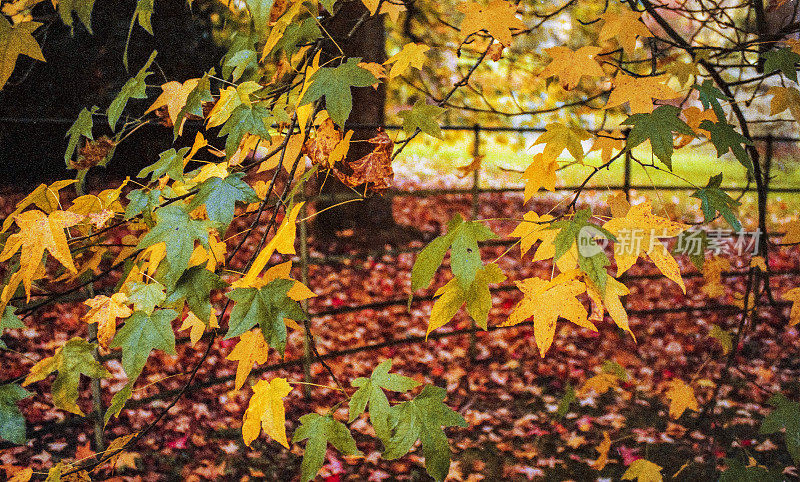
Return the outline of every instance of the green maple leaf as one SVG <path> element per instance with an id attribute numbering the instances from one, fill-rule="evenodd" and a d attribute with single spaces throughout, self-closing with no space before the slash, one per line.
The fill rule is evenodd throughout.
<path id="1" fill-rule="evenodd" d="M 177 151 L 173 148 L 163 152 L 159 155 L 159 159 L 154 163 L 142 169 L 137 175 L 138 178 L 143 178 L 150 174 L 151 180 L 157 180 L 166 174 L 173 180 L 184 180 L 184 158 L 191 148 L 185 147 Z"/>
<path id="2" fill-rule="evenodd" d="M 710 177 L 706 187 L 700 189 L 694 192 L 691 196 L 701 200 L 701 208 L 706 223 L 712 221 L 718 212 L 736 232 L 740 231 L 742 227 L 734 212 L 741 204 L 732 198 L 725 192 L 720 189 L 723 173 Z"/>
<path id="3" fill-rule="evenodd" d="M 94 140 L 92 131 L 93 125 L 93 114 L 98 110 L 98 106 L 93 106 L 91 110 L 85 108 L 79 113 L 78 117 L 67 132 L 65 137 L 69 137 L 67 148 L 65 152 L 64 159 L 67 165 L 69 166 L 69 162 L 73 155 L 76 149 L 81 136 L 83 136 L 91 140 Z"/>
<path id="4" fill-rule="evenodd" d="M 249 106 L 242 104 L 235 108 L 228 119 L 220 130 L 219 137 L 227 135 L 226 144 L 226 153 L 229 157 L 235 153 L 244 135 L 248 133 L 267 139 L 271 138 L 268 129 L 269 121 L 265 124 L 264 119 L 270 118 L 270 111 L 264 106 L 257 104 Z"/>
<path id="5" fill-rule="evenodd" d="M 0 90 L 10 77 L 14 69 L 18 55 L 24 55 L 40 61 L 46 61 L 39 45 L 32 34 L 43 23 L 37 22 L 24 22 L 14 26 L 7 20 L 5 16 L 0 15 Z"/>
<path id="6" fill-rule="evenodd" d="M 722 122 L 725 118 L 725 115 L 719 100 L 728 102 L 731 99 L 725 95 L 722 91 L 715 87 L 711 80 L 706 79 L 702 84 L 696 84 L 692 86 L 696 91 L 697 89 L 699 99 L 705 109 L 712 108 L 718 120 Z"/>
<path id="7" fill-rule="evenodd" d="M 136 282 L 130 284 L 128 290 L 128 301 L 134 305 L 134 310 L 143 312 L 148 315 L 152 314 L 156 307 L 162 304 L 166 300 L 165 287 L 160 283 L 156 281 L 148 284 Z"/>
<path id="8" fill-rule="evenodd" d="M 570 250 L 575 243 L 588 243 L 588 248 L 597 248 L 590 251 L 599 251 L 588 256 L 584 255 L 585 250 L 578 248 L 578 263 L 581 270 L 585 272 L 600 290 L 604 293 L 607 276 L 606 266 L 610 265 L 610 261 L 605 253 L 597 244 L 593 237 L 579 238 L 583 234 L 595 234 L 600 235 L 613 242 L 618 241 L 612 233 L 600 226 L 588 221 L 593 216 L 590 209 L 580 209 L 571 219 L 552 222 L 547 229 L 559 229 L 558 233 L 554 239 L 555 253 L 553 259 L 559 259 Z M 589 228 L 592 230 L 587 232 L 583 228 Z"/>
<path id="9" fill-rule="evenodd" d="M 151 35 L 154 35 L 151 21 L 154 10 L 154 0 L 138 0 L 132 21 L 138 21 L 139 25 Z"/>
<path id="10" fill-rule="evenodd" d="M 200 79 L 194 89 L 188 94 L 186 102 L 177 115 L 173 128 L 173 136 L 176 140 L 182 130 L 183 120 L 186 115 L 191 114 L 200 117 L 204 117 L 203 106 L 203 102 L 210 102 L 214 100 L 210 90 L 210 76 L 215 75 L 215 69 L 212 68 Z"/>
<path id="11" fill-rule="evenodd" d="M 73 13 L 75 13 L 79 19 L 84 25 L 89 33 L 92 33 L 91 24 L 91 16 L 94 4 L 94 0 L 59 0 L 57 5 L 59 14 L 64 24 L 73 28 Z"/>
<path id="12" fill-rule="evenodd" d="M 719 157 L 731 150 L 739 162 L 751 173 L 753 172 L 753 163 L 742 144 L 753 145 L 752 141 L 736 131 L 732 125 L 725 122 L 712 122 L 708 120 L 704 120 L 700 123 L 699 127 L 710 132 L 710 139 L 716 148 L 718 157 Z"/>
<path id="13" fill-rule="evenodd" d="M 152 219 L 152 213 L 160 204 L 161 190 L 155 189 L 148 191 L 141 189 L 137 189 L 129 192 L 125 197 L 130 201 L 125 210 L 125 220 L 129 220 L 140 214 L 145 213 L 145 218 L 149 223 Z"/>
<path id="14" fill-rule="evenodd" d="M 451 249 L 451 269 L 462 288 L 469 289 L 475 278 L 478 269 L 483 266 L 477 242 L 479 242 L 497 238 L 496 234 L 479 221 L 464 221 L 459 213 L 448 222 L 448 229 L 446 234 L 438 237 L 421 250 L 416 259 L 412 269 L 411 292 L 428 287 L 436 271 L 443 261 L 444 256 L 449 248 Z"/>
<path id="15" fill-rule="evenodd" d="M 0 335 L 4 329 L 18 329 L 26 327 L 15 313 L 16 308 L 7 305 L 5 308 L 1 318 L 0 319 Z M 0 349 L 8 349 L 7 345 L 0 339 Z"/>
<path id="16" fill-rule="evenodd" d="M 412 109 L 399 112 L 398 114 L 403 120 L 403 130 L 406 135 L 411 135 L 418 129 L 422 132 L 437 138 L 442 139 L 443 135 L 441 128 L 435 118 L 442 114 L 446 109 L 433 105 L 429 105 L 423 100 L 419 100 L 414 105 Z"/>
<path id="17" fill-rule="evenodd" d="M 182 207 L 176 204 L 172 204 L 159 209 L 154 213 L 157 219 L 156 225 L 140 239 L 136 249 L 143 249 L 161 242 L 166 243 L 166 259 L 170 266 L 170 274 L 177 275 L 183 272 L 187 267 L 194 248 L 195 240 L 199 240 L 204 247 L 208 248 L 208 231 L 207 222 L 191 219 L 188 212 Z"/>
<path id="18" fill-rule="evenodd" d="M 286 28 L 281 39 L 276 44 L 272 51 L 277 52 L 283 50 L 287 58 L 292 58 L 299 49 L 300 45 L 312 42 L 322 35 L 315 18 L 309 17 L 304 20 L 290 23 Z"/>
<path id="19" fill-rule="evenodd" d="M 356 443 L 348 427 L 335 419 L 330 415 L 323 415 L 311 413 L 300 417 L 301 426 L 297 428 L 293 435 L 292 441 L 296 443 L 308 438 L 301 466 L 301 482 L 307 482 L 313 480 L 324 463 L 328 442 L 345 455 L 363 456 L 362 452 L 357 448 Z"/>
<path id="20" fill-rule="evenodd" d="M 390 406 L 384 390 L 399 392 L 405 392 L 417 387 L 420 383 L 411 378 L 389 372 L 392 365 L 392 360 L 386 360 L 377 366 L 372 372 L 370 378 L 360 377 L 352 381 L 352 386 L 359 388 L 349 400 L 349 422 L 353 422 L 363 412 L 369 403 L 369 417 L 377 435 L 382 441 L 388 441 L 390 434 L 388 422 Z"/>
<path id="21" fill-rule="evenodd" d="M 54 405 L 58 408 L 83 416 L 84 414 L 77 405 L 78 391 L 81 374 L 94 378 L 105 378 L 110 377 L 110 373 L 94 357 L 94 350 L 97 345 L 76 336 L 55 351 L 54 355 L 41 361 L 32 367 L 30 373 L 24 382 L 23 387 L 41 380 L 56 371 L 58 372 L 52 386 L 52 394 Z"/>
<path id="22" fill-rule="evenodd" d="M 326 108 L 331 118 L 336 124 L 343 126 L 347 120 L 352 109 L 352 100 L 351 87 L 369 87 L 378 81 L 373 74 L 358 65 L 360 58 L 350 58 L 344 63 L 334 68 L 324 67 L 319 69 L 311 78 L 311 83 L 300 102 L 301 106 L 315 101 L 324 96 Z"/>
<path id="23" fill-rule="evenodd" d="M 190 211 L 201 205 L 205 205 L 209 219 L 216 224 L 223 227 L 222 232 L 229 226 L 233 218 L 235 205 L 237 201 L 248 203 L 257 202 L 259 198 L 255 192 L 243 179 L 244 173 L 239 171 L 224 178 L 212 177 L 203 182 L 189 206 Z"/>
<path id="24" fill-rule="evenodd" d="M 390 413 L 391 437 L 386 445 L 386 450 L 383 454 L 383 458 L 390 460 L 396 459 L 406 454 L 418 439 L 421 440 L 427 473 L 438 481 L 443 481 L 449 472 L 451 455 L 447 437 L 442 428 L 452 426 L 467 427 L 468 425 L 462 416 L 443 403 L 447 392 L 438 386 L 426 385 L 418 396 L 412 400 L 393 406 Z"/>
<path id="25" fill-rule="evenodd" d="M 794 82 L 798 82 L 795 63 L 800 62 L 800 54 L 795 53 L 791 48 L 784 47 L 764 53 L 764 73 L 770 73 L 779 70 L 789 79 Z"/>
<path id="26" fill-rule="evenodd" d="M 129 382 L 118 392 L 113 395 L 111 402 L 104 416 L 104 425 L 107 424 L 111 417 L 118 416 L 121 411 L 124 407 L 127 401 L 131 398 L 133 387 L 135 380 L 129 380 Z"/>
<path id="27" fill-rule="evenodd" d="M 130 98 L 141 99 L 147 98 L 146 89 L 146 78 L 152 73 L 147 70 L 152 64 L 158 52 L 154 50 L 145 64 L 134 77 L 129 79 L 123 86 L 119 93 L 109 106 L 107 110 L 109 125 L 113 131 L 116 127 L 116 125 L 127 103 Z"/>
<path id="28" fill-rule="evenodd" d="M 488 314 L 492 306 L 491 293 L 489 287 L 489 283 L 499 283 L 507 278 L 495 263 L 490 263 L 477 270 L 473 283 L 465 290 L 455 278 L 451 280 L 436 292 L 436 298 L 431 313 L 427 334 L 449 322 L 465 303 L 468 313 L 479 327 L 485 330 L 488 328 Z"/>
<path id="29" fill-rule="evenodd" d="M 252 20 L 255 32 L 261 37 L 263 37 L 269 26 L 270 14 L 273 4 L 273 0 L 245 0 L 246 4 Z"/>
<path id="30" fill-rule="evenodd" d="M 131 21 L 123 53 L 123 65 L 126 71 L 128 70 L 128 49 L 134 24 L 138 21 L 139 25 L 151 35 L 154 35 L 151 21 L 154 10 L 154 0 L 137 0 L 137 4 L 133 15 Z"/>
<path id="31" fill-rule="evenodd" d="M 221 280 L 219 276 L 205 268 L 205 266 L 195 266 L 185 271 L 178 280 L 175 288 L 167 299 L 167 303 L 171 304 L 184 299 L 192 312 L 203 322 L 208 323 L 211 315 L 211 305 L 210 296 L 212 291 L 226 287 L 228 285 Z"/>
<path id="32" fill-rule="evenodd" d="M 225 295 L 236 303 L 231 312 L 229 320 L 229 329 L 224 338 L 228 339 L 240 335 L 258 324 L 268 344 L 279 351 L 282 357 L 285 351 L 286 339 L 286 326 L 283 319 L 287 318 L 297 321 L 305 320 L 306 315 L 297 303 L 286 295 L 296 281 L 288 279 L 276 279 L 261 288 L 242 288 L 233 290 Z"/>
<path id="33" fill-rule="evenodd" d="M 224 66 L 232 68 L 231 76 L 233 81 L 235 82 L 239 80 L 248 68 L 257 68 L 258 64 L 258 60 L 257 53 L 253 50 L 245 49 L 238 51 L 229 58 L 224 64 Z"/>
<path id="34" fill-rule="evenodd" d="M 785 428 L 785 437 L 787 450 L 796 464 L 800 461 L 800 404 L 789 400 L 782 394 L 778 393 L 770 398 L 767 403 L 772 406 L 776 407 L 774 411 L 765 417 L 760 428 L 760 434 L 770 434 L 778 432 Z"/>
<path id="35" fill-rule="evenodd" d="M 0 385 L 0 437 L 15 444 L 22 445 L 26 443 L 26 422 L 24 417 L 17 405 L 17 402 L 32 395 L 32 394 L 17 384 L 9 383 L 10 384 Z"/>
<path id="36" fill-rule="evenodd" d="M 671 158 L 673 151 L 673 131 L 694 137 L 694 132 L 686 123 L 679 119 L 680 108 L 670 105 L 663 105 L 658 107 L 651 113 L 639 113 L 629 116 L 622 124 L 632 126 L 626 142 L 626 149 L 630 150 L 649 139 L 651 143 L 653 153 L 671 170 L 672 166 Z"/>
<path id="37" fill-rule="evenodd" d="M 152 350 L 157 349 L 169 354 L 175 354 L 175 335 L 170 322 L 177 317 L 178 313 L 170 309 L 162 309 L 155 312 L 151 315 L 138 311 L 125 320 L 125 324 L 116 334 L 110 345 L 113 348 L 122 348 L 122 365 L 127 376 L 130 381 L 137 379 L 145 365 Z"/>

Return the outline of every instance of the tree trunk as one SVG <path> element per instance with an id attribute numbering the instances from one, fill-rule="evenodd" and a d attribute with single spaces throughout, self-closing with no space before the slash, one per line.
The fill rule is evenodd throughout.
<path id="1" fill-rule="evenodd" d="M 351 38 L 346 38 L 362 14 L 367 11 L 362 2 L 344 2 L 331 23 L 330 33 L 337 43 L 328 41 L 324 47 L 324 51 L 329 57 L 341 55 L 339 46 L 347 57 L 360 57 L 365 62 L 383 63 L 386 58 L 383 16 L 372 16 L 365 21 Z M 392 200 L 378 195 L 371 195 L 364 201 L 348 203 L 323 212 L 315 218 L 314 233 L 317 237 L 330 240 L 336 237 L 338 231 L 349 229 L 377 234 L 390 232 L 395 225 L 392 213 Z M 354 130 L 352 141 L 373 138 L 377 132 L 376 126 L 383 125 L 385 118 L 386 89 L 382 82 L 377 89 L 370 87 L 352 89 L 353 101 L 353 109 L 345 128 Z M 344 185 L 335 176 L 327 176 L 322 189 L 323 193 L 333 193 L 352 192 L 350 188 Z M 364 142 L 352 142 L 346 159 L 355 160 L 371 152 L 372 144 Z M 331 202 L 319 202 L 316 209 L 321 210 L 335 204 Z"/>

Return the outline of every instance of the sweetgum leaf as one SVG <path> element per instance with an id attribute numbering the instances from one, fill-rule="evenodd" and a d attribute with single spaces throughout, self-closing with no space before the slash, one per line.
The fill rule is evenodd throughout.
<path id="1" fill-rule="evenodd" d="M 323 415 L 311 413 L 300 417 L 301 426 L 297 428 L 291 441 L 296 442 L 308 439 L 301 465 L 301 482 L 307 482 L 313 480 L 324 463 L 328 442 L 345 455 L 364 455 L 357 447 L 350 431 L 347 426 L 336 420 L 330 415 Z"/>
<path id="2" fill-rule="evenodd" d="M 14 383 L 8 383 L 10 384 L 0 385 L 0 437 L 15 444 L 22 445 L 26 443 L 26 434 L 25 419 L 22 413 L 18 407 L 17 402 L 33 395 L 19 385 Z"/>
<path id="3" fill-rule="evenodd" d="M 373 74 L 358 65 L 360 58 L 351 58 L 337 67 L 322 67 L 312 76 L 310 85 L 299 103 L 300 106 L 313 102 L 324 96 L 326 108 L 331 118 L 337 125 L 344 126 L 352 109 L 352 100 L 351 87 L 367 87 L 377 82 Z"/>

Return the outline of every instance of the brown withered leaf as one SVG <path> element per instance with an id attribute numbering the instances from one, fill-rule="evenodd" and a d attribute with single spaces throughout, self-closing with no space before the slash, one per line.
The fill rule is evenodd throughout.
<path id="1" fill-rule="evenodd" d="M 337 170 L 336 174 L 342 182 L 349 186 L 354 187 L 367 183 L 369 188 L 375 191 L 382 191 L 389 188 L 393 181 L 393 170 L 391 164 L 391 156 L 393 149 L 393 141 L 380 127 L 375 137 L 366 141 L 374 145 L 373 151 L 360 159 L 348 163 L 348 167 L 352 170 L 352 174 L 346 175 Z"/>
<path id="2" fill-rule="evenodd" d="M 329 157 L 334 148 L 342 139 L 342 134 L 335 126 L 332 120 L 328 117 L 316 130 L 316 138 L 307 140 L 303 148 L 303 153 L 309 157 L 314 165 L 320 164 L 327 165 Z"/>
<path id="3" fill-rule="evenodd" d="M 70 167 L 79 170 L 84 170 L 96 166 L 104 161 L 109 152 L 114 148 L 115 144 L 109 137 L 104 135 L 93 141 L 87 141 L 80 149 L 78 157 L 76 161 L 70 161 Z"/>

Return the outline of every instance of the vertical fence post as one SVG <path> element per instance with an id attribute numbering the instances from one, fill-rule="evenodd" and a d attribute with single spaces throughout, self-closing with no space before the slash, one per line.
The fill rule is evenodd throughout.
<path id="1" fill-rule="evenodd" d="M 308 231 L 306 218 L 308 212 L 306 203 L 304 204 L 300 214 L 302 217 L 300 224 L 300 241 L 301 281 L 304 285 L 308 286 L 309 282 L 309 258 Z M 310 370 L 311 358 L 311 349 L 309 339 L 309 334 L 304 333 L 303 340 L 303 355 L 302 364 L 305 383 L 311 383 L 311 374 Z M 301 308 L 308 314 L 308 299 L 301 300 Z M 304 395 L 307 399 L 310 395 L 310 385 L 304 384 L 303 389 Z M 309 319 L 309 328 L 312 320 Z"/>
<path id="2" fill-rule="evenodd" d="M 471 197 L 472 195 L 471 217 L 469 218 L 473 221 L 477 219 L 479 212 L 480 190 L 480 176 L 481 164 L 478 162 L 473 172 L 473 179 Z M 478 161 L 480 154 L 480 126 L 477 122 L 473 127 L 472 163 Z M 470 361 L 475 361 L 477 353 L 477 340 L 476 331 L 470 333 L 468 356 Z M 477 327 L 473 319 L 472 324 L 473 331 Z"/>
<path id="3" fill-rule="evenodd" d="M 630 201 L 631 179 L 631 158 L 630 151 L 626 151 L 624 157 L 624 164 L 623 185 L 623 189 L 627 200 Z"/>

